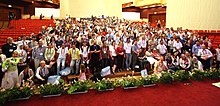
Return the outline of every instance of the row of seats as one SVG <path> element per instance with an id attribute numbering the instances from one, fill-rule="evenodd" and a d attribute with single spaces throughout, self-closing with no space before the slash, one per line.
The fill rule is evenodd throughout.
<path id="1" fill-rule="evenodd" d="M 21 19 L 19 20 L 11 20 L 8 28 L 4 29 L 0 31 L 0 46 L 2 46 L 5 42 L 6 44 L 6 38 L 10 36 L 11 37 L 16 40 L 18 37 L 24 35 L 29 36 L 32 34 L 30 33 L 38 34 L 39 32 L 42 28 L 42 26 L 47 26 L 52 25 L 50 26 L 55 26 L 55 24 L 53 20 L 47 19 L 40 20 L 38 19 Z"/>

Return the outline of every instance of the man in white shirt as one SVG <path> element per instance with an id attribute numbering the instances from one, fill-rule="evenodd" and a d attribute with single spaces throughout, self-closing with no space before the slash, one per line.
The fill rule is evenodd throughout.
<path id="1" fill-rule="evenodd" d="M 181 53 L 181 50 L 183 46 L 181 42 L 180 43 L 180 38 L 176 38 L 178 39 L 173 43 L 174 51 L 174 52 L 177 51 L 180 53 Z"/>
<path id="2" fill-rule="evenodd" d="M 167 52 L 167 48 L 163 43 L 163 39 L 162 41 L 161 39 L 160 44 L 157 45 L 157 49 L 162 56 L 165 56 Z"/>
<path id="3" fill-rule="evenodd" d="M 58 52 L 57 66 L 57 74 L 59 74 L 60 70 L 60 63 L 61 65 L 61 69 L 63 70 L 65 67 L 66 56 L 68 53 L 68 48 L 65 47 L 64 42 L 61 47 L 61 48 L 58 49 L 57 54 Z"/>
<path id="4" fill-rule="evenodd" d="M 47 80 L 49 76 L 49 71 L 48 67 L 49 69 L 52 65 L 53 63 L 54 65 L 54 62 L 49 65 L 48 64 L 47 66 L 45 61 L 41 61 L 40 64 L 41 65 L 37 68 L 36 73 L 36 78 L 37 78 L 39 83 L 42 84 L 48 83 L 47 82 Z"/>
<path id="5" fill-rule="evenodd" d="M 142 35 L 142 38 L 138 43 L 139 48 L 146 48 L 147 44 L 147 42 L 144 35 L 143 37 Z"/>
<path id="6" fill-rule="evenodd" d="M 206 47 L 203 43 L 202 48 L 203 49 L 199 49 L 197 57 L 198 55 L 199 59 L 201 62 L 203 66 L 203 70 L 205 70 L 210 69 L 211 65 L 210 67 L 210 58 L 214 55 L 209 51 L 211 50 L 206 49 Z"/>
<path id="7" fill-rule="evenodd" d="M 220 45 L 219 43 L 218 48 L 216 48 L 216 69 L 219 69 L 220 59 Z"/>

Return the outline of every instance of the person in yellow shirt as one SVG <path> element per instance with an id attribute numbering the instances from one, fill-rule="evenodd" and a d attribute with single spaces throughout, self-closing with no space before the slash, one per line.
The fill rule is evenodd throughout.
<path id="1" fill-rule="evenodd" d="M 77 49 L 75 43 L 74 45 L 73 43 L 72 48 L 69 49 L 68 53 L 71 58 L 70 66 L 71 70 L 72 75 L 73 74 L 77 74 L 75 75 L 79 74 L 79 70 L 80 58 L 80 52 L 78 48 Z M 75 69 L 74 67 L 75 65 Z"/>

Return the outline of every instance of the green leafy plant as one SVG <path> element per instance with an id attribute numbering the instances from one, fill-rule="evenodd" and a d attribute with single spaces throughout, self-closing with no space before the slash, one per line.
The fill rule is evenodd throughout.
<path id="1" fill-rule="evenodd" d="M 156 75 L 149 75 L 146 77 L 144 77 L 140 79 L 142 83 L 142 85 L 146 85 L 155 84 L 157 82 L 158 78 Z"/>
<path id="2" fill-rule="evenodd" d="M 16 99 L 29 97 L 33 95 L 34 93 L 32 89 L 33 88 L 27 87 L 15 87 L 11 89 L 9 89 L 8 94 L 8 99 L 11 100 L 15 100 Z"/>
<path id="3" fill-rule="evenodd" d="M 74 81 L 67 91 L 68 94 L 71 94 L 75 92 L 84 92 L 88 90 L 88 88 L 89 90 L 91 86 L 90 82 L 91 83 L 90 81 Z"/>
<path id="4" fill-rule="evenodd" d="M 216 69 L 212 69 L 212 70 L 205 71 L 205 76 L 209 79 L 216 79 L 220 78 L 220 71 Z"/>
<path id="5" fill-rule="evenodd" d="M 176 71 L 174 75 L 173 73 L 174 79 L 174 80 L 182 82 L 188 81 L 190 79 L 190 75 L 189 71 L 181 70 L 177 71 Z"/>
<path id="6" fill-rule="evenodd" d="M 103 90 L 110 89 L 114 88 L 114 82 L 110 80 L 106 80 L 105 79 L 101 80 L 100 79 L 97 83 L 96 81 L 95 88 L 98 90 Z"/>
<path id="7" fill-rule="evenodd" d="M 124 87 L 135 87 L 141 85 L 141 82 L 134 77 L 132 76 L 133 77 L 128 76 L 128 77 L 123 78 L 125 77 L 123 77 L 121 82 L 120 83 L 121 86 Z"/>
<path id="8" fill-rule="evenodd" d="M 166 72 L 161 72 L 161 77 L 159 79 L 160 82 L 163 83 L 171 83 L 173 80 L 173 75 L 168 71 L 164 71 Z"/>
<path id="9" fill-rule="evenodd" d="M 55 95 L 64 93 L 64 84 L 65 84 L 63 80 L 59 80 L 59 84 L 48 84 L 42 85 L 40 86 L 39 91 L 42 96 L 51 95 Z"/>
<path id="10" fill-rule="evenodd" d="M 202 70 L 192 70 L 192 78 L 193 80 L 197 80 L 200 81 L 205 79 L 206 77 L 205 72 Z"/>
<path id="11" fill-rule="evenodd" d="M 1 97 L 0 95 L 0 106 L 4 105 L 7 100 L 8 96 L 8 91 L 2 90 L 0 92 Z"/>

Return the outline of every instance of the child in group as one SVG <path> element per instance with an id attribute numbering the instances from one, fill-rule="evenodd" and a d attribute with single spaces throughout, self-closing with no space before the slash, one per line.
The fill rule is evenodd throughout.
<path id="1" fill-rule="evenodd" d="M 80 66 L 80 70 L 79 81 L 85 81 L 86 79 L 86 73 L 85 75 L 86 71 L 86 68 L 84 64 L 81 64 Z"/>

